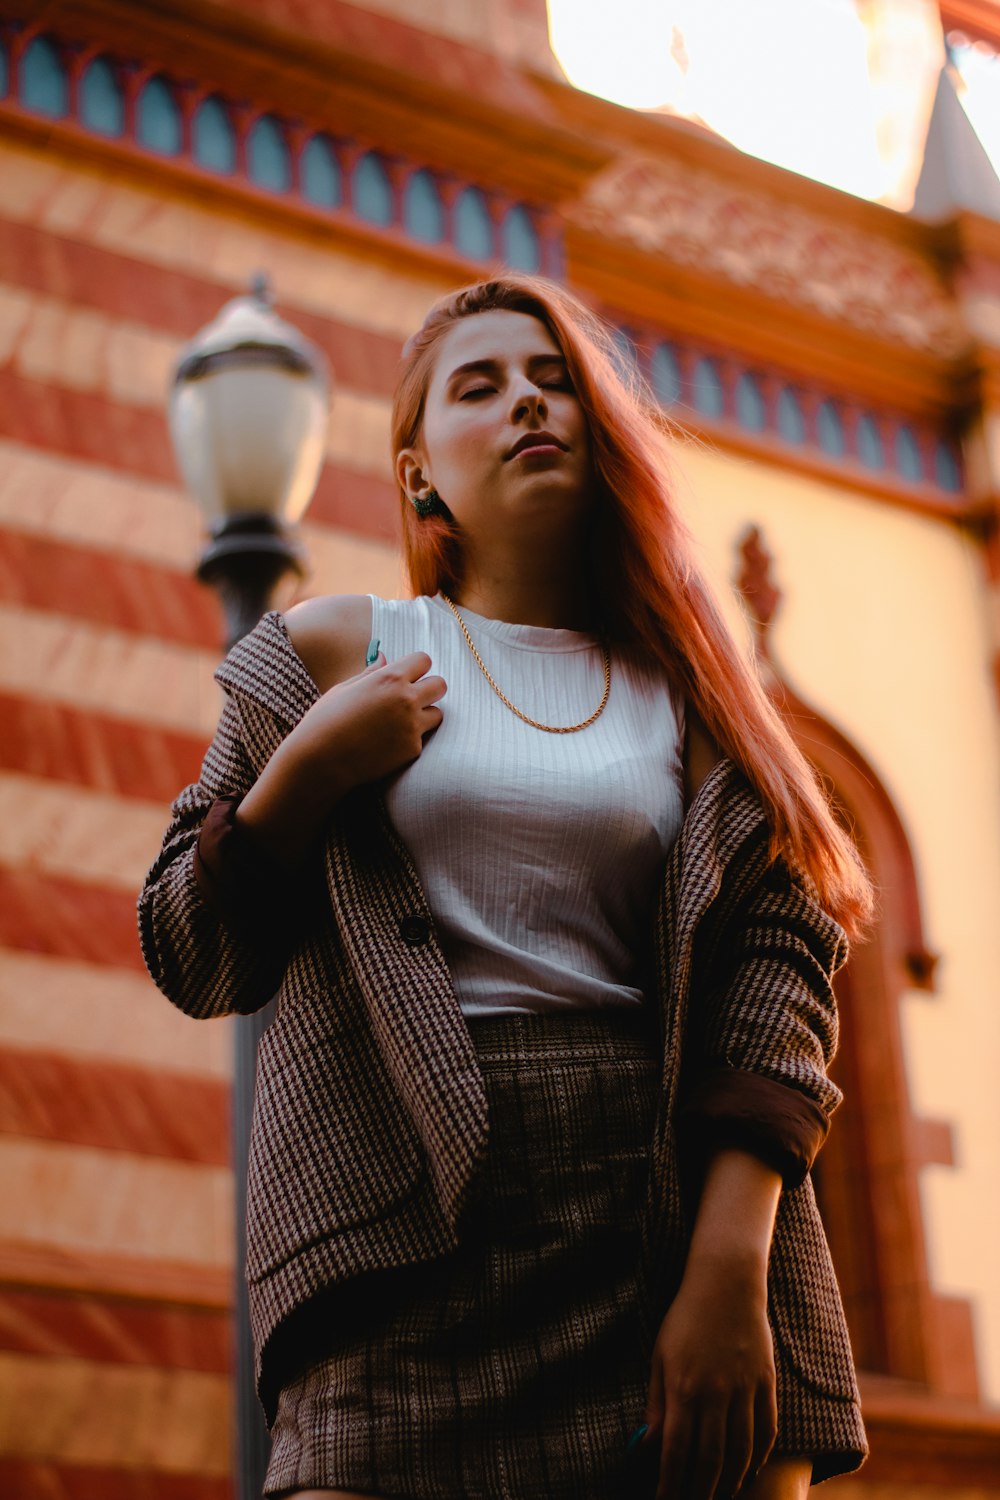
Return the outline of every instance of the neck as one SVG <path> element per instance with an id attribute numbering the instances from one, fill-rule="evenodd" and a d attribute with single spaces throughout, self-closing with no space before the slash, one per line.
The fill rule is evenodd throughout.
<path id="1" fill-rule="evenodd" d="M 463 581 L 454 596 L 455 603 L 487 618 L 534 626 L 591 631 L 599 629 L 588 571 L 582 556 L 563 558 L 558 561 L 541 557 L 527 559 L 523 556 L 508 560 L 494 555 L 485 563 L 466 557 Z"/>

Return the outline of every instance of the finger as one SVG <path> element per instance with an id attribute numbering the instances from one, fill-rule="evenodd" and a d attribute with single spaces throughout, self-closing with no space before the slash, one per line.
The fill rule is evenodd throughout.
<path id="1" fill-rule="evenodd" d="M 367 664 L 362 675 L 375 671 L 387 665 L 387 659 L 384 653 L 380 649 L 375 658 Z"/>
<path id="2" fill-rule="evenodd" d="M 655 1500 L 687 1500 L 687 1491 L 682 1488 L 694 1442 L 693 1421 L 693 1410 L 690 1406 L 671 1403 L 668 1407 L 662 1433 L 659 1478 Z"/>
<path id="3" fill-rule="evenodd" d="M 439 676 L 427 676 L 420 679 L 415 685 L 419 702 L 426 706 L 437 701 L 447 693 L 447 685 L 444 679 Z"/>
<path id="4" fill-rule="evenodd" d="M 693 1447 L 688 1481 L 684 1493 L 684 1500 L 731 1500 L 718 1487 L 725 1457 L 727 1434 L 727 1412 L 725 1408 L 703 1406 L 699 1414 L 697 1440 Z"/>
<path id="5" fill-rule="evenodd" d="M 421 734 L 426 735 L 440 726 L 444 716 L 442 710 L 435 705 L 431 705 L 423 710 L 423 721 L 421 725 Z"/>
<path id="6" fill-rule="evenodd" d="M 777 1428 L 777 1411 L 775 1385 L 770 1382 L 758 1389 L 754 1405 L 754 1421 L 752 1450 L 750 1464 L 750 1473 L 747 1483 L 752 1483 L 751 1476 L 755 1476 L 765 1464 L 772 1450 L 776 1438 Z"/>
<path id="7" fill-rule="evenodd" d="M 416 651 L 403 656 L 397 659 L 394 664 L 397 670 L 411 681 L 416 682 L 427 674 L 432 664 L 430 656 L 424 651 Z"/>
<path id="8" fill-rule="evenodd" d="M 737 1400 L 730 1408 L 725 1439 L 724 1463 L 718 1480 L 717 1491 L 719 1500 L 728 1500 L 739 1492 L 751 1468 L 753 1453 L 754 1407 L 749 1391 L 745 1398 Z"/>

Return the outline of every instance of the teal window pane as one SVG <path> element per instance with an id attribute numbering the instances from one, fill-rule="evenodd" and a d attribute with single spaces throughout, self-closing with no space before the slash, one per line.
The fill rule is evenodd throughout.
<path id="1" fill-rule="evenodd" d="M 482 194 L 476 187 L 467 187 L 458 197 L 455 207 L 455 245 L 462 253 L 473 259 L 488 260 L 494 255 L 493 226 Z"/>
<path id="2" fill-rule="evenodd" d="M 334 207 L 340 204 L 342 197 L 341 173 L 334 149 L 328 138 L 322 135 L 314 135 L 309 141 L 303 151 L 300 163 L 300 179 L 302 195 L 309 202 L 322 207 Z"/>
<path id="3" fill-rule="evenodd" d="M 679 364 L 673 349 L 665 343 L 659 343 L 654 350 L 651 361 L 651 376 L 654 392 L 664 405 L 672 405 L 680 403 L 682 396 L 682 384 Z"/>
<path id="4" fill-rule="evenodd" d="M 98 57 L 88 65 L 81 80 L 80 101 L 80 114 L 82 123 L 96 133 L 110 137 L 123 135 L 125 123 L 124 98 L 113 67 L 107 58 Z"/>
<path id="5" fill-rule="evenodd" d="M 708 358 L 702 358 L 695 367 L 693 389 L 694 405 L 699 412 L 712 417 L 721 418 L 725 411 L 725 401 L 723 385 L 714 361 Z"/>
<path id="6" fill-rule="evenodd" d="M 960 467 L 956 451 L 951 444 L 941 440 L 936 446 L 934 465 L 936 483 L 942 488 L 953 493 L 960 491 L 962 484 Z"/>
<path id="7" fill-rule="evenodd" d="M 435 179 L 429 171 L 421 169 L 410 176 L 405 185 L 403 200 L 403 219 L 405 230 L 415 238 L 427 243 L 439 243 L 445 238 L 445 221 L 443 205 Z"/>
<path id="8" fill-rule="evenodd" d="M 842 419 L 839 410 L 832 401 L 824 401 L 819 407 L 817 415 L 817 430 L 820 446 L 823 451 L 834 457 L 841 457 L 845 450 L 845 439 Z"/>
<path id="9" fill-rule="evenodd" d="M 289 190 L 291 183 L 290 159 L 286 139 L 279 123 L 273 116 L 265 115 L 258 119 L 250 130 L 247 142 L 247 155 L 249 175 L 256 184 L 271 191 L 284 192 Z"/>
<path id="10" fill-rule="evenodd" d="M 913 430 L 907 424 L 902 424 L 897 430 L 895 447 L 896 455 L 896 468 L 901 476 L 912 481 L 920 482 L 923 478 L 923 466 L 920 448 Z"/>
<path id="11" fill-rule="evenodd" d="M 361 217 L 372 223 L 384 226 L 391 225 L 393 218 L 393 204 L 390 183 L 384 165 L 375 152 L 368 152 L 356 164 L 352 182 L 352 195 L 354 211 Z"/>
<path id="12" fill-rule="evenodd" d="M 858 423 L 857 438 L 858 454 L 861 461 L 865 466 L 874 469 L 882 469 L 885 464 L 884 449 L 881 434 L 875 421 L 869 414 L 863 414 Z"/>
<path id="13" fill-rule="evenodd" d="M 218 97 L 210 96 L 201 103 L 195 113 L 192 128 L 193 154 L 199 164 L 213 171 L 225 174 L 234 173 L 236 165 L 236 142 L 235 133 L 226 107 Z"/>
<path id="14" fill-rule="evenodd" d="M 62 118 L 68 113 L 69 95 L 66 72 L 55 46 L 46 36 L 40 36 L 33 39 L 26 49 L 21 62 L 20 75 L 20 101 L 27 108 L 53 118 Z"/>
<path id="15" fill-rule="evenodd" d="M 756 377 L 746 371 L 741 377 L 737 385 L 736 396 L 736 407 L 737 419 L 744 428 L 754 431 L 762 431 L 767 425 L 767 415 L 765 401 Z"/>
<path id="16" fill-rule="evenodd" d="M 181 119 L 178 107 L 171 91 L 165 80 L 154 76 L 144 87 L 137 102 L 136 131 L 138 143 L 163 155 L 174 155 L 180 153 L 182 142 Z"/>
<path id="17" fill-rule="evenodd" d="M 540 268 L 540 248 L 537 232 L 527 209 L 522 205 L 516 205 L 508 211 L 503 221 L 501 231 L 502 254 L 505 262 L 510 268 L 536 273 Z"/>
<path id="18" fill-rule="evenodd" d="M 806 425 L 804 413 L 797 393 L 791 387 L 784 387 L 779 394 L 777 410 L 778 431 L 782 438 L 791 443 L 798 445 L 804 444 L 806 440 Z"/>

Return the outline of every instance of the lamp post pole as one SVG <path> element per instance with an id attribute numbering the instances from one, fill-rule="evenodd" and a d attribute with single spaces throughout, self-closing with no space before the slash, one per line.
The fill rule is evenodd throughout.
<path id="1" fill-rule="evenodd" d="M 300 518 L 310 501 L 323 460 L 329 403 L 329 372 L 320 352 L 273 312 L 266 278 L 256 276 L 249 295 L 231 300 L 182 352 L 175 370 L 169 405 L 170 431 L 179 467 L 206 520 L 211 537 L 197 567 L 197 576 L 219 593 L 225 616 L 227 650 L 251 630 L 270 606 L 283 577 L 304 571 L 303 553 L 286 528 Z M 246 1186 L 258 1043 L 273 1016 L 273 1001 L 254 1015 L 233 1017 L 234 1053 L 231 1120 L 235 1200 L 235 1490 L 239 1500 L 260 1500 L 271 1443 L 257 1397 L 246 1285 Z"/>

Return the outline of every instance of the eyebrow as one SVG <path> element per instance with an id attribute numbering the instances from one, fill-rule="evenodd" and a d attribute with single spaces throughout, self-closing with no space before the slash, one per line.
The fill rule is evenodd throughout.
<path id="1" fill-rule="evenodd" d="M 485 358 L 462 364 L 454 369 L 447 378 L 446 387 L 450 389 L 462 376 L 473 373 L 496 374 L 502 367 L 502 361 L 495 358 Z M 558 352 L 530 355 L 527 362 L 529 370 L 548 365 L 558 365 L 565 370 L 567 366 L 565 357 Z"/>

